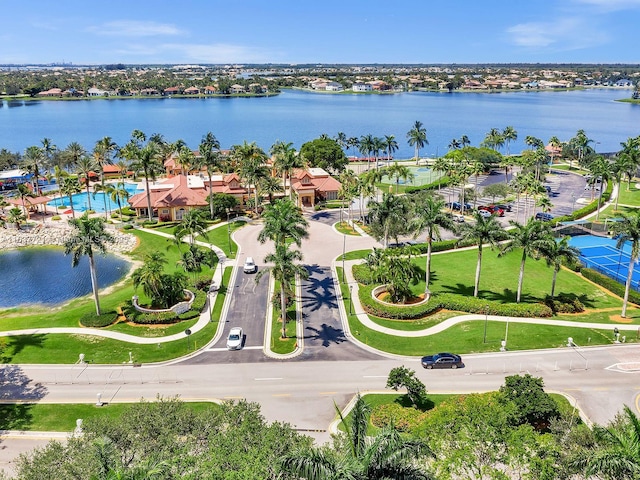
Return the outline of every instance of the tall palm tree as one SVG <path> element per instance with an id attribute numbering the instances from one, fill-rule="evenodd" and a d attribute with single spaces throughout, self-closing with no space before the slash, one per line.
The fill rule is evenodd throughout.
<path id="1" fill-rule="evenodd" d="M 73 204 L 73 195 L 82 191 L 82 186 L 81 186 L 77 177 L 66 176 L 62 178 L 62 182 L 60 185 L 60 192 L 68 197 L 70 207 L 72 214 L 72 216 L 75 220 L 75 210 Z"/>
<path id="2" fill-rule="evenodd" d="M 518 135 L 516 131 L 513 126 L 508 126 L 503 129 L 502 134 L 501 134 L 506 146 L 507 156 L 510 156 L 510 143 L 517 140 Z"/>
<path id="3" fill-rule="evenodd" d="M 630 242 L 631 246 L 630 253 L 630 258 L 627 278 L 625 286 L 625 291 L 621 316 L 626 319 L 626 314 L 628 299 L 634 268 L 634 264 L 640 257 L 640 211 L 635 211 L 628 214 L 621 213 L 619 222 L 612 223 L 612 231 L 619 236 L 615 248 L 622 249 L 626 242 Z"/>
<path id="4" fill-rule="evenodd" d="M 375 147 L 374 137 L 370 134 L 364 135 L 360 137 L 358 148 L 361 153 L 367 158 L 367 169 L 369 169 L 371 156 L 373 151 Z"/>
<path id="5" fill-rule="evenodd" d="M 487 134 L 484 139 L 482 143 L 489 148 L 498 151 L 505 143 L 505 139 L 500 131 L 496 128 L 492 128 Z"/>
<path id="6" fill-rule="evenodd" d="M 82 256 L 87 256 L 89 260 L 89 264 L 93 294 L 97 316 L 101 315 L 98 292 L 99 288 L 97 281 L 97 274 L 94 253 L 97 252 L 102 254 L 106 254 L 106 243 L 114 240 L 113 236 L 105 230 L 105 224 L 103 219 L 99 217 L 90 218 L 87 211 L 79 218 L 70 220 L 69 224 L 75 229 L 73 235 L 64 243 L 65 255 L 72 254 L 72 266 L 76 268 Z"/>
<path id="7" fill-rule="evenodd" d="M 534 136 L 529 135 L 525 137 L 525 144 L 529 146 L 532 149 L 543 148 L 544 146 L 544 142 L 540 139 Z"/>
<path id="8" fill-rule="evenodd" d="M 478 253 L 474 287 L 474 297 L 478 297 L 482 260 L 483 245 L 487 243 L 492 247 L 497 246 L 499 242 L 505 238 L 505 232 L 495 216 L 485 217 L 481 216 L 478 212 L 473 212 L 474 223 L 463 223 L 459 229 L 460 237 L 460 241 L 476 243 L 478 246 Z"/>
<path id="9" fill-rule="evenodd" d="M 413 210 L 414 216 L 411 227 L 414 232 L 415 237 L 426 232 L 427 250 L 426 265 L 425 284 L 425 293 L 429 293 L 430 274 L 432 250 L 432 245 L 434 240 L 441 240 L 440 227 L 453 231 L 454 230 L 453 221 L 447 214 L 443 212 L 444 206 L 444 201 L 427 194 L 417 195 L 413 203 Z"/>
<path id="10" fill-rule="evenodd" d="M 415 155 L 416 163 L 417 164 L 419 160 L 419 153 L 420 149 L 429 144 L 427 137 L 426 129 L 420 121 L 415 121 L 413 127 L 408 131 L 406 135 L 408 140 L 408 144 L 414 147 L 415 151 Z"/>
<path id="11" fill-rule="evenodd" d="M 356 152 L 353 152 L 354 149 L 358 149 L 359 147 L 360 142 L 358 138 L 356 137 L 349 137 L 347 141 L 347 143 L 348 147 L 352 149 L 352 154 Z"/>
<path id="12" fill-rule="evenodd" d="M 598 179 L 600 182 L 600 186 L 598 198 L 598 204 L 596 212 L 596 222 L 599 218 L 599 213 L 605 183 L 611 179 L 612 169 L 610 162 L 599 154 L 589 165 L 589 170 L 592 176 L 590 180 L 592 183 L 592 192 Z"/>
<path id="13" fill-rule="evenodd" d="M 552 299 L 554 298 L 557 275 L 561 267 L 563 262 L 571 264 L 577 262 L 581 251 L 569 244 L 571 236 L 564 236 L 560 241 L 556 241 L 551 234 L 538 245 L 538 253 L 542 258 L 546 260 L 548 266 L 553 267 L 554 271 L 550 295 Z"/>
<path id="14" fill-rule="evenodd" d="M 466 146 L 469 146 L 471 143 L 469 137 L 466 135 L 462 135 L 459 141 L 462 149 L 463 148 Z"/>
<path id="15" fill-rule="evenodd" d="M 435 161 L 431 168 L 436 173 L 448 175 L 451 169 L 451 163 L 449 159 L 445 157 L 438 157 Z M 438 187 L 438 193 L 441 189 L 441 183 L 439 180 Z"/>
<path id="16" fill-rule="evenodd" d="M 608 427 L 594 426 L 593 431 L 596 442 L 592 449 L 588 449 L 580 453 L 574 465 L 582 469 L 586 478 L 600 478 L 610 480 L 631 480 L 640 477 L 640 420 L 631 408 L 625 405 L 621 417 L 612 422 Z"/>
<path id="17" fill-rule="evenodd" d="M 457 150 L 461 148 L 461 144 L 459 140 L 455 138 L 453 138 L 449 144 L 448 146 L 449 150 Z"/>
<path id="18" fill-rule="evenodd" d="M 113 155 L 117 152 L 118 148 L 117 144 L 108 136 L 106 136 L 96 142 L 93 151 L 93 157 L 95 164 L 99 167 L 100 182 L 103 187 L 104 185 L 104 166 L 113 164 Z"/>
<path id="19" fill-rule="evenodd" d="M 162 302 L 161 297 L 162 283 L 164 268 L 167 263 L 165 255 L 162 252 L 154 251 L 144 256 L 142 266 L 136 269 L 132 275 L 133 285 L 135 289 L 142 287 L 144 293 L 148 296 L 151 301 L 152 305 L 158 305 Z"/>
<path id="20" fill-rule="evenodd" d="M 27 198 L 33 198 L 37 196 L 25 183 L 17 184 L 17 194 L 20 199 L 25 217 L 25 218 L 29 219 L 29 215 L 28 210 L 26 206 L 26 202 L 28 202 Z"/>
<path id="21" fill-rule="evenodd" d="M 303 239 L 308 237 L 308 223 L 293 202 L 287 199 L 282 199 L 276 201 L 272 204 L 266 206 L 262 216 L 264 223 L 263 228 L 259 234 L 258 239 L 260 243 L 264 243 L 268 240 L 272 240 L 276 246 L 285 245 L 288 240 L 290 240 L 300 247 Z"/>
<path id="22" fill-rule="evenodd" d="M 195 245 L 196 237 L 201 236 L 208 240 L 207 227 L 208 226 L 205 213 L 203 210 L 195 209 L 189 209 L 184 215 L 179 224 L 175 227 L 174 236 L 178 245 L 187 236 L 190 245 Z"/>
<path id="23" fill-rule="evenodd" d="M 341 173 L 339 178 L 341 185 L 341 187 L 338 193 L 338 197 L 342 199 L 343 203 L 340 215 L 340 221 L 342 224 L 342 212 L 345 203 L 347 204 L 349 219 L 351 219 L 351 209 L 354 197 L 357 195 L 358 183 L 358 178 L 352 170 L 348 169 Z"/>
<path id="24" fill-rule="evenodd" d="M 302 160 L 293 146 L 291 142 L 287 143 L 283 142 L 277 142 L 271 147 L 270 152 L 274 157 L 274 166 L 278 172 L 282 175 L 282 188 L 285 193 L 287 190 L 287 181 L 289 178 L 289 189 L 288 196 L 291 201 L 293 193 L 290 180 L 293 169 L 302 167 Z"/>
<path id="25" fill-rule="evenodd" d="M 221 145 L 212 132 L 207 132 L 200 142 L 198 149 L 200 156 L 194 160 L 195 166 L 201 169 L 206 167 L 206 170 L 209 182 L 209 201 L 210 217 L 213 221 L 214 215 L 212 181 L 213 172 L 222 170 L 222 156 L 219 150 Z"/>
<path id="26" fill-rule="evenodd" d="M 620 196 L 621 184 L 622 181 L 625 176 L 627 177 L 627 191 L 630 191 L 630 182 L 633 177 L 634 176 L 638 166 L 638 162 L 631 155 L 623 151 L 617 154 L 611 166 L 612 179 L 613 177 L 615 179 L 618 186 L 618 194 L 616 197 L 615 206 L 614 210 L 618 210 L 618 201 Z"/>
<path id="27" fill-rule="evenodd" d="M 343 149 L 345 149 L 348 145 L 348 140 L 346 134 L 343 132 L 338 132 L 334 140 L 335 140 L 338 145 Z"/>
<path id="28" fill-rule="evenodd" d="M 35 146 L 30 146 L 25 151 L 20 164 L 21 168 L 31 174 L 33 191 L 37 194 L 39 194 L 39 189 L 40 167 L 44 165 L 45 159 L 44 152 L 42 148 Z"/>
<path id="29" fill-rule="evenodd" d="M 82 157 L 86 156 L 87 153 L 83 146 L 76 142 L 71 142 L 62 153 L 62 157 L 64 160 L 64 167 L 69 168 L 73 170 L 79 161 Z"/>
<path id="30" fill-rule="evenodd" d="M 419 440 L 406 439 L 394 427 L 385 427 L 373 437 L 366 436 L 369 423 L 370 409 L 358 393 L 348 422 L 336 406 L 337 415 L 346 427 L 345 439 L 332 450 L 325 448 L 315 447 L 290 453 L 283 458 L 282 463 L 284 470 L 301 479 L 310 480 L 342 479 L 359 480 L 431 480 L 435 478 L 420 465 L 424 465 L 426 459 L 434 456 L 427 444 Z"/>
<path id="31" fill-rule="evenodd" d="M 111 200 L 117 203 L 120 215 L 122 215 L 122 200 L 127 200 L 130 195 L 128 191 L 124 187 L 124 182 L 118 182 L 109 192 Z"/>
<path id="32" fill-rule="evenodd" d="M 399 149 L 399 147 L 394 135 L 385 135 L 384 141 L 386 154 L 387 154 L 387 166 L 393 156 L 393 153 Z"/>
<path id="33" fill-rule="evenodd" d="M 274 195 L 278 193 L 283 192 L 283 189 L 279 179 L 270 175 L 268 175 L 261 178 L 258 183 L 258 188 L 261 195 L 268 195 L 269 203 L 273 203 L 274 199 Z"/>
<path id="34" fill-rule="evenodd" d="M 369 202 L 369 218 L 371 234 L 377 241 L 383 241 L 385 247 L 388 247 L 390 238 L 395 238 L 408 232 L 410 210 L 408 201 L 405 197 L 395 195 L 388 193 L 384 193 L 380 202 Z"/>
<path id="35" fill-rule="evenodd" d="M 256 276 L 256 282 L 259 282 L 263 275 L 270 271 L 274 279 L 280 283 L 280 308 L 282 323 L 281 338 L 286 338 L 287 310 L 287 296 L 292 293 L 291 285 L 294 284 L 296 276 L 306 279 L 309 275 L 305 267 L 295 262 L 303 260 L 302 254 L 299 250 L 289 249 L 286 244 L 275 246 L 275 251 L 267 255 L 264 260 L 267 263 L 273 263 L 273 266 L 260 270 Z"/>
<path id="36" fill-rule="evenodd" d="M 259 200 L 258 195 L 258 184 L 260 179 L 268 175 L 266 164 L 267 157 L 264 151 L 253 142 L 249 144 L 245 141 L 242 145 L 236 145 L 232 146 L 232 155 L 238 159 L 239 165 L 239 176 L 246 182 L 249 189 L 253 188 L 254 194 L 254 203 L 255 214 L 258 215 Z"/>
<path id="37" fill-rule="evenodd" d="M 90 179 L 95 170 L 97 166 L 92 158 L 88 156 L 85 156 L 80 158 L 75 167 L 75 170 L 79 177 L 83 179 L 85 187 L 87 193 L 88 209 L 91 210 Z"/>
<path id="38" fill-rule="evenodd" d="M 477 200 L 478 188 L 478 180 L 480 175 L 486 172 L 486 168 L 485 164 L 478 160 L 472 160 L 468 165 L 467 170 L 469 174 L 475 176 L 475 191 L 476 195 L 474 195 L 474 203 L 473 205 L 475 210 Z"/>
<path id="39" fill-rule="evenodd" d="M 123 149 L 123 154 L 127 160 L 131 162 L 130 167 L 135 171 L 142 172 L 145 182 L 145 189 L 147 200 L 148 217 L 149 221 L 153 221 L 153 210 L 151 202 L 151 197 L 149 185 L 149 179 L 154 179 L 156 175 L 164 171 L 162 163 L 160 162 L 161 154 L 155 142 L 149 142 L 143 146 L 139 143 L 141 138 L 146 138 L 142 132 L 135 130 L 132 134 L 132 138 Z"/>
<path id="40" fill-rule="evenodd" d="M 513 228 L 507 231 L 510 242 L 505 245 L 500 252 L 500 257 L 516 249 L 521 249 L 522 253 L 519 272 L 516 302 L 520 303 L 523 283 L 524 278 L 525 264 L 527 258 L 536 258 L 539 251 L 547 240 L 551 232 L 548 223 L 533 219 L 531 219 L 525 224 L 521 224 L 513 220 L 509 222 Z"/>
<path id="41" fill-rule="evenodd" d="M 379 164 L 378 159 L 380 155 L 381 152 L 385 150 L 386 145 L 385 144 L 384 139 L 383 139 L 379 137 L 374 137 L 373 140 L 373 151 L 376 168 L 377 170 L 379 166 Z"/>
<path id="42" fill-rule="evenodd" d="M 46 137 L 41 140 L 42 150 L 44 158 L 44 165 L 47 171 L 50 172 L 53 166 L 53 159 L 58 150 L 56 145 L 52 143 L 52 139 Z"/>

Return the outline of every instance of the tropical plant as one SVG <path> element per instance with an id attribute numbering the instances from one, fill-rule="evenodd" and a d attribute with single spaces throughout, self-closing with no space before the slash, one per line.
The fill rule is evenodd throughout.
<path id="1" fill-rule="evenodd" d="M 408 144 L 414 147 L 415 151 L 415 159 L 417 164 L 419 160 L 419 153 L 420 149 L 429 144 L 427 137 L 426 129 L 420 121 L 415 121 L 414 125 L 407 133 Z"/>
<path id="2" fill-rule="evenodd" d="M 74 232 L 71 237 L 66 240 L 64 244 L 65 255 L 72 254 L 72 266 L 76 268 L 82 256 L 88 256 L 92 288 L 97 316 L 101 315 L 99 300 L 97 275 L 94 252 L 106 254 L 106 243 L 114 240 L 113 235 L 106 231 L 104 225 L 104 220 L 98 217 L 90 218 L 87 211 L 79 218 L 70 220 L 69 224 L 74 228 Z"/>
<path id="3" fill-rule="evenodd" d="M 277 142 L 271 147 L 270 152 L 274 158 L 274 167 L 282 176 L 282 191 L 287 193 L 287 181 L 289 178 L 289 186 L 288 195 L 290 200 L 292 199 L 293 191 L 290 185 L 290 180 L 293 169 L 302 167 L 302 162 L 300 157 L 294 147 L 292 143 Z"/>
<path id="4" fill-rule="evenodd" d="M 440 227 L 454 231 L 453 221 L 447 214 L 443 212 L 444 205 L 444 201 L 424 193 L 415 196 L 413 202 L 413 210 L 414 216 L 412 220 L 411 228 L 414 232 L 415 237 L 426 232 L 427 252 L 425 274 L 425 294 L 429 293 L 432 247 L 434 240 L 438 241 L 441 240 Z"/>
<path id="5" fill-rule="evenodd" d="M 387 156 L 387 165 L 393 156 L 393 153 L 399 149 L 399 147 L 394 135 L 385 135 L 384 141 L 385 149 Z"/>
<path id="6" fill-rule="evenodd" d="M 164 167 L 160 160 L 161 158 L 161 152 L 156 141 L 149 141 L 144 147 L 141 142 L 145 142 L 146 138 L 144 133 L 138 130 L 133 130 L 131 139 L 123 148 L 120 154 L 126 159 L 131 162 L 130 168 L 138 172 L 142 172 L 145 182 L 145 189 L 147 200 L 147 212 L 149 221 L 153 221 L 153 210 L 151 202 L 151 194 L 149 186 L 149 179 L 155 179 L 156 175 L 164 171 Z"/>
<path id="7" fill-rule="evenodd" d="M 254 196 L 254 202 L 255 214 L 258 215 L 259 200 L 258 195 L 258 184 L 261 179 L 268 175 L 266 164 L 267 157 L 264 151 L 253 142 L 249 144 L 245 141 L 242 145 L 236 145 L 232 146 L 232 151 L 231 155 L 237 158 L 239 163 L 239 176 L 246 182 L 249 189 L 253 188 Z"/>
<path id="8" fill-rule="evenodd" d="M 384 193 L 381 202 L 374 201 L 369 203 L 369 218 L 371 234 L 377 241 L 383 241 L 384 245 L 388 247 L 390 238 L 395 238 L 408 232 L 410 213 L 409 202 L 405 197 Z"/>
<path id="9" fill-rule="evenodd" d="M 626 314 L 630 288 L 634 269 L 634 264 L 640 257 L 640 211 L 635 211 L 628 214 L 621 214 L 619 221 L 612 224 L 611 228 L 614 234 L 618 235 L 616 244 L 616 248 L 622 249 L 626 242 L 630 242 L 630 258 L 627 277 L 625 285 L 625 290 L 621 316 L 626 319 Z"/>
<path id="10" fill-rule="evenodd" d="M 399 183 L 401 179 L 405 182 L 412 181 L 416 177 L 409 168 L 404 165 L 399 164 L 398 162 L 394 162 L 393 164 L 386 168 L 386 174 L 391 178 L 395 178 L 395 193 L 398 194 Z"/>
<path id="11" fill-rule="evenodd" d="M 145 255 L 142 266 L 138 268 L 133 272 L 132 277 L 133 284 L 135 289 L 141 287 L 143 291 L 150 299 L 153 305 L 158 305 L 162 303 L 161 295 L 162 293 L 162 282 L 164 266 L 167 264 L 167 259 L 163 253 L 155 251 Z"/>
<path id="12" fill-rule="evenodd" d="M 91 205 L 90 186 L 90 179 L 95 170 L 97 166 L 91 157 L 85 156 L 79 159 L 75 166 L 75 170 L 78 175 L 79 180 L 81 179 L 84 184 L 87 193 L 88 209 L 90 210 L 92 209 Z"/>
<path id="13" fill-rule="evenodd" d="M 509 222 L 512 228 L 506 232 L 510 240 L 501 250 L 500 257 L 516 249 L 522 249 L 517 291 L 516 302 L 520 303 L 524 276 L 525 264 L 527 257 L 537 259 L 539 250 L 547 240 L 551 233 L 548 223 L 533 219 L 531 219 L 524 225 L 512 220 Z"/>
<path id="14" fill-rule="evenodd" d="M 513 126 L 506 126 L 503 130 L 501 135 L 506 145 L 506 149 L 507 157 L 510 156 L 510 142 L 517 140 L 518 135 L 516 131 Z"/>
<path id="15" fill-rule="evenodd" d="M 420 406 L 426 399 L 427 392 L 424 383 L 417 378 L 415 370 L 409 369 L 404 366 L 392 368 L 387 379 L 386 388 L 391 388 L 396 391 L 400 388 L 405 388 L 407 391 L 407 396 L 410 400 L 413 406 Z"/>
<path id="16" fill-rule="evenodd" d="M 308 237 L 308 223 L 294 203 L 287 199 L 282 199 L 276 201 L 272 204 L 266 206 L 262 216 L 264 222 L 264 226 L 258 236 L 258 241 L 264 244 L 267 240 L 271 240 L 275 243 L 276 247 L 284 245 L 290 240 L 300 247 L 303 239 Z"/>
<path id="17" fill-rule="evenodd" d="M 565 236 L 557 242 L 551 235 L 542 242 L 541 242 L 538 248 L 538 253 L 547 263 L 547 265 L 554 268 L 554 272 L 553 276 L 550 296 L 553 300 L 554 297 L 557 275 L 563 263 L 571 265 L 577 262 L 580 254 L 579 249 L 570 245 L 569 242 L 571 237 Z"/>
<path id="18" fill-rule="evenodd" d="M 62 194 L 67 195 L 69 201 L 72 217 L 75 218 L 75 210 L 73 206 L 73 195 L 82 191 L 82 186 L 81 186 L 77 177 L 68 176 L 62 178 L 62 182 L 59 187 Z"/>
<path id="19" fill-rule="evenodd" d="M 358 393 L 348 422 L 336 405 L 336 412 L 346 428 L 345 439 L 332 449 L 320 447 L 314 447 L 290 452 L 282 460 L 283 469 L 298 478 L 308 480 L 344 479 L 357 480 L 430 480 L 434 477 L 420 465 L 433 454 L 425 442 L 418 440 L 405 438 L 392 427 L 386 427 L 373 437 L 367 437 L 367 428 L 369 424 L 370 408 Z"/>
<path id="20" fill-rule="evenodd" d="M 220 144 L 216 137 L 209 131 L 203 138 L 199 145 L 199 149 L 200 156 L 194 160 L 195 165 L 200 169 L 204 167 L 206 170 L 209 183 L 209 199 L 210 217 L 212 220 L 215 218 L 213 204 L 212 178 L 213 172 L 221 170 L 222 156 L 219 150 L 220 148 Z"/>
<path id="21" fill-rule="evenodd" d="M 16 190 L 18 196 L 20 199 L 24 214 L 25 218 L 29 219 L 29 211 L 26 206 L 26 203 L 29 202 L 28 198 L 32 198 L 36 197 L 36 195 L 27 184 L 23 183 L 19 183 Z"/>
<path id="22" fill-rule="evenodd" d="M 93 151 L 93 158 L 95 165 L 99 168 L 100 182 L 103 187 L 104 185 L 104 166 L 113 164 L 113 156 L 118 150 L 118 145 L 108 136 L 106 136 L 96 142 Z"/>
<path id="23" fill-rule="evenodd" d="M 598 155 L 589 165 L 589 170 L 592 176 L 590 180 L 592 187 L 592 192 L 599 180 L 600 186 L 598 198 L 598 206 L 596 212 L 596 222 L 599 218 L 600 208 L 605 182 L 607 182 L 611 179 L 612 173 L 612 167 L 610 162 L 602 156 Z"/>
<path id="24" fill-rule="evenodd" d="M 483 140 L 482 145 L 497 151 L 505 144 L 505 139 L 502 133 L 496 128 L 492 128 L 487 134 Z"/>
<path id="25" fill-rule="evenodd" d="M 16 229 L 20 230 L 22 225 L 27 219 L 26 215 L 17 207 L 12 207 L 8 212 L 6 221 L 11 224 L 15 225 Z"/>
<path id="26" fill-rule="evenodd" d="M 205 211 L 198 209 L 189 209 L 184 215 L 179 224 L 175 227 L 174 234 L 175 239 L 178 244 L 183 241 L 184 237 L 188 237 L 189 245 L 195 245 L 196 237 L 201 236 L 208 240 L 207 227 L 208 225 Z"/>
<path id="27" fill-rule="evenodd" d="M 478 297 L 482 260 L 483 244 L 487 243 L 493 247 L 497 246 L 500 241 L 506 238 L 505 232 L 495 216 L 484 217 L 478 212 L 473 213 L 474 222 L 462 224 L 459 230 L 460 236 L 460 242 L 474 243 L 478 245 L 478 252 L 477 263 L 474 286 L 474 297 Z"/>
<path id="28" fill-rule="evenodd" d="M 194 244 L 190 244 L 188 249 L 184 252 L 182 252 L 180 260 L 178 260 L 177 265 L 181 266 L 187 273 L 191 273 L 194 275 L 193 280 L 194 286 L 196 282 L 196 274 L 202 271 L 202 266 L 205 265 L 214 268 L 216 263 L 214 258 L 215 256 L 213 250 L 206 250 Z"/>

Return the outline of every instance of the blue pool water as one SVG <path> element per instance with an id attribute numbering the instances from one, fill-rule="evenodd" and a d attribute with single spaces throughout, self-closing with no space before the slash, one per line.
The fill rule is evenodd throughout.
<path id="1" fill-rule="evenodd" d="M 86 190 L 84 192 L 72 195 L 73 205 L 73 209 L 77 212 L 83 212 L 90 209 L 100 213 L 107 211 L 113 211 L 118 209 L 117 202 L 112 201 L 109 194 L 105 195 L 103 192 L 91 193 L 87 194 Z M 64 205 L 70 210 L 69 199 L 67 195 L 47 203 L 48 206 L 53 207 Z M 137 184 L 133 183 L 125 183 L 124 185 L 127 192 L 131 196 L 142 191 L 137 189 Z M 122 207 L 128 206 L 128 202 L 124 199 L 120 199 Z"/>

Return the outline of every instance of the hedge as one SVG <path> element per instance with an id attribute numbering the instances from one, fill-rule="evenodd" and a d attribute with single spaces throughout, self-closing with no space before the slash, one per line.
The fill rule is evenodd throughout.
<path id="1" fill-rule="evenodd" d="M 113 324 L 117 319 L 118 315 L 114 312 L 105 313 L 98 315 L 94 312 L 83 315 L 80 319 L 80 324 L 86 327 L 99 328 L 108 326 Z"/>
<path id="2" fill-rule="evenodd" d="M 592 213 L 596 211 L 598 207 L 598 200 L 597 198 L 587 205 L 575 211 L 570 214 L 554 218 L 552 221 L 556 223 L 561 222 L 567 222 L 574 221 Z M 602 195 L 601 206 L 610 199 L 612 192 L 613 182 L 609 181 L 611 182 L 607 182 L 607 186 L 605 190 Z"/>
<path id="3" fill-rule="evenodd" d="M 553 315 L 551 308 L 541 303 L 506 303 L 449 293 L 433 294 L 427 304 L 399 306 L 379 302 L 372 297 L 372 292 L 376 285 L 360 285 L 358 295 L 365 312 L 378 317 L 405 320 L 411 320 L 425 317 L 441 309 L 445 309 L 470 313 L 519 317 L 534 317 L 538 318 L 549 317 Z"/>
<path id="4" fill-rule="evenodd" d="M 544 303 L 555 313 L 579 313 L 584 312 L 585 309 L 584 304 L 576 297 L 562 294 L 552 299 L 548 294 L 545 298 Z"/>
<path id="5" fill-rule="evenodd" d="M 410 194 L 417 193 L 422 191 L 426 191 L 433 190 L 439 188 L 446 188 L 451 184 L 451 180 L 448 176 L 444 176 L 431 183 L 419 186 L 409 186 L 405 188 L 405 193 Z"/>
<path id="6" fill-rule="evenodd" d="M 199 317 L 206 303 L 206 293 L 197 290 L 194 292 L 195 296 L 191 309 L 184 313 L 177 315 L 173 312 L 148 313 L 144 313 L 133 310 L 131 319 L 134 323 L 143 324 L 165 324 L 176 323 L 180 321 L 193 319 Z"/>
<path id="7" fill-rule="evenodd" d="M 605 288 L 620 297 L 624 297 L 625 285 L 591 268 L 582 268 L 580 271 L 584 277 Z M 635 304 L 640 305 L 640 293 L 630 288 L 628 300 Z"/>

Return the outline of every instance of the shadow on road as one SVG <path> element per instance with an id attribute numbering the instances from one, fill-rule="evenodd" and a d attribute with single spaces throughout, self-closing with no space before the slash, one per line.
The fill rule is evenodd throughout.
<path id="1" fill-rule="evenodd" d="M 0 430 L 22 430 L 30 424 L 32 420 L 32 416 L 30 411 L 34 403 L 43 398 L 47 393 L 47 388 L 39 383 L 33 383 L 31 379 L 27 376 L 19 366 L 13 365 L 2 365 L 0 369 Z M 18 404 L 5 402 L 12 402 L 15 401 L 28 402 Z"/>
<path id="2" fill-rule="evenodd" d="M 328 347 L 332 344 L 339 344 L 345 342 L 347 340 L 342 329 L 337 329 L 324 323 L 319 328 L 315 328 L 308 325 L 305 329 L 305 339 L 316 340 L 321 341 L 323 347 Z M 308 335 L 307 332 L 311 332 Z"/>

